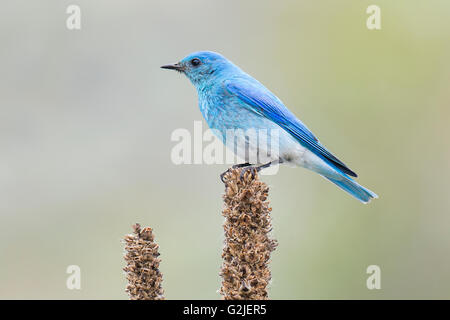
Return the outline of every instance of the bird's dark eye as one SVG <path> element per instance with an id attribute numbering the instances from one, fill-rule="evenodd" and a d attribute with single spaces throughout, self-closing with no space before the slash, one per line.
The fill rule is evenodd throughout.
<path id="1" fill-rule="evenodd" d="M 200 65 L 201 61 L 197 58 L 195 58 L 191 60 L 191 62 L 192 66 L 196 67 L 196 66 Z"/>

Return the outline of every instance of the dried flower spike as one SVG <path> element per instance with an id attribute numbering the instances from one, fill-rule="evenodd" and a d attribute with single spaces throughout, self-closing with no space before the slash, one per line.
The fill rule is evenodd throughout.
<path id="1" fill-rule="evenodd" d="M 271 279 L 271 273 L 269 268 L 270 256 L 277 246 L 277 242 L 269 236 L 272 227 L 270 214 L 271 210 L 268 200 L 268 186 L 259 179 L 256 172 L 247 171 L 241 179 L 240 175 L 242 169 L 230 169 L 224 177 L 225 188 L 224 203 L 225 207 L 222 214 L 225 218 L 224 228 L 225 236 L 224 247 L 222 255 L 223 261 L 221 272 L 222 282 L 220 293 L 226 300 L 234 299 L 255 300 L 268 299 L 267 287 Z"/>
<path id="2" fill-rule="evenodd" d="M 154 241 L 154 236 L 151 228 L 147 227 L 141 230 L 141 227 L 138 223 L 133 226 L 134 233 L 125 236 L 125 254 L 124 258 L 127 264 L 123 269 L 126 273 L 128 284 L 126 290 L 131 300 L 164 300 L 162 285 L 162 275 L 159 269 L 160 260 L 158 250 L 159 246 Z"/>

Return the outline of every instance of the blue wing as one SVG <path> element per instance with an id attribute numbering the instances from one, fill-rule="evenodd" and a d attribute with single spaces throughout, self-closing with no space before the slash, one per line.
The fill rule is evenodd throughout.
<path id="1" fill-rule="evenodd" d="M 280 100 L 257 81 L 239 77 L 224 81 L 225 88 L 232 94 L 236 96 L 249 107 L 249 109 L 269 119 L 277 124 L 293 136 L 299 143 L 330 164 L 336 167 L 345 173 L 356 178 L 357 175 L 325 148 L 320 143 L 310 130 L 287 109 Z"/>

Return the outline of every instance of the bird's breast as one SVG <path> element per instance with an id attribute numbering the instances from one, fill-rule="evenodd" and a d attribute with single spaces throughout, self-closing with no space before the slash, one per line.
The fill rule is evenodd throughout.
<path id="1" fill-rule="evenodd" d="M 234 96 L 219 94 L 199 94 L 199 107 L 204 118 L 211 129 L 216 129 L 223 133 L 227 130 L 232 129 L 246 129 L 250 128 L 261 129 L 266 129 L 273 126 L 271 122 L 252 111 L 241 102 Z"/>

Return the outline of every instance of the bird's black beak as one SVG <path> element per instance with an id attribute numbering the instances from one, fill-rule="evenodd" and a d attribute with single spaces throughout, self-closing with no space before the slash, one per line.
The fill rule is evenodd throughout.
<path id="1" fill-rule="evenodd" d="M 179 64 L 180 63 L 176 63 L 174 64 L 164 65 L 160 67 L 164 69 L 169 69 L 179 71 L 184 71 L 184 67 Z"/>

